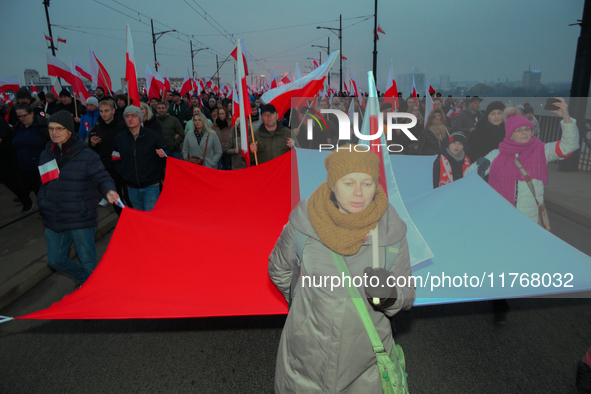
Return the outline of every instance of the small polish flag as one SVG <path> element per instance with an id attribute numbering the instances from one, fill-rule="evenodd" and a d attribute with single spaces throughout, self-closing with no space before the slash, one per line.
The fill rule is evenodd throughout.
<path id="1" fill-rule="evenodd" d="M 59 172 L 60 174 L 59 168 L 55 159 L 42 165 L 38 166 L 41 179 L 43 184 L 47 183 L 55 179 L 59 178 Z"/>
<path id="2" fill-rule="evenodd" d="M 45 34 L 45 39 L 48 41 L 53 42 L 53 39 L 50 37 L 46 35 Z"/>
<path id="3" fill-rule="evenodd" d="M 66 43 L 66 40 L 61 38 L 58 36 L 58 40 L 57 41 L 59 42 Z"/>
<path id="4" fill-rule="evenodd" d="M 120 153 L 117 151 L 113 151 L 111 157 L 113 161 L 121 160 Z"/>

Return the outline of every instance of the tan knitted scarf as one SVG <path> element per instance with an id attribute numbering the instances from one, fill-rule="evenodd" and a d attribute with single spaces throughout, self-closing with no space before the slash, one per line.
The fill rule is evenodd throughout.
<path id="1" fill-rule="evenodd" d="M 388 205 L 388 199 L 381 186 L 377 186 L 375 199 L 366 209 L 358 213 L 352 214 L 341 213 L 330 199 L 331 190 L 325 181 L 310 197 L 308 203 L 308 214 L 313 228 L 323 243 L 336 253 L 347 256 L 357 254 L 368 232 L 376 227 L 378 221 L 386 212 Z"/>

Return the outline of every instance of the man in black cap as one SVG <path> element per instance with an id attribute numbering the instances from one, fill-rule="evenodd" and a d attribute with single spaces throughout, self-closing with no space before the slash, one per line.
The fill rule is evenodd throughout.
<path id="1" fill-rule="evenodd" d="M 43 217 L 48 253 L 48 265 L 72 277 L 78 285 L 84 284 L 97 265 L 95 236 L 98 219 L 96 189 L 111 203 L 116 203 L 119 199 L 114 182 L 105 169 L 98 155 L 90 149 L 75 131 L 74 122 L 70 113 L 66 111 L 58 111 L 48 119 L 48 128 L 52 142 L 48 144 L 40 156 L 39 167 L 42 182 L 37 201 Z M 80 264 L 74 262 L 68 258 L 71 243 L 74 243 Z"/>
<path id="2" fill-rule="evenodd" d="M 56 105 L 56 111 L 64 110 L 70 113 L 73 118 L 75 125 L 75 130 L 79 130 L 80 124 L 80 118 L 86 114 L 86 109 L 79 100 L 75 99 L 75 102 L 72 98 L 71 94 L 68 90 L 64 88 L 59 94 L 59 98 L 60 102 Z"/>
<path id="3" fill-rule="evenodd" d="M 291 130 L 278 122 L 278 113 L 274 106 L 270 104 L 261 105 L 261 111 L 262 123 L 254 133 L 255 142 L 250 144 L 250 151 L 257 154 L 259 164 L 269 161 L 287 152 L 294 147 L 294 143 L 291 137 Z"/>
<path id="4" fill-rule="evenodd" d="M 455 118 L 455 121 L 453 125 L 453 129 L 462 132 L 467 136 L 476 129 L 475 127 L 479 120 L 484 116 L 480 109 L 480 102 L 483 100 L 476 96 L 472 96 L 469 100 L 468 105 L 468 109 Z"/>
<path id="5" fill-rule="evenodd" d="M 190 106 L 182 100 L 179 92 L 175 91 L 172 94 L 172 102 L 168 109 L 168 114 L 178 119 L 181 125 L 185 124 L 184 118 L 185 112 Z"/>

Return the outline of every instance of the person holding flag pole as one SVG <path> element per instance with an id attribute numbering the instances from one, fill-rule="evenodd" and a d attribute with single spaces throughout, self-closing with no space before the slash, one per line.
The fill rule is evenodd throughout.
<path id="1" fill-rule="evenodd" d="M 240 101 L 240 111 L 239 122 L 241 133 L 241 147 L 242 155 L 245 159 L 248 167 L 250 164 L 250 158 L 248 148 L 248 143 L 246 121 L 246 114 L 248 114 L 252 140 L 251 146 L 251 150 L 254 154 L 256 166 L 259 164 L 256 146 L 256 142 L 252 125 L 250 100 L 248 98 L 246 86 L 246 79 L 243 55 L 241 42 L 240 38 L 237 43 L 237 61 L 238 65 L 237 69 L 238 75 L 238 97 Z M 252 148 L 254 144 L 254 150 Z"/>

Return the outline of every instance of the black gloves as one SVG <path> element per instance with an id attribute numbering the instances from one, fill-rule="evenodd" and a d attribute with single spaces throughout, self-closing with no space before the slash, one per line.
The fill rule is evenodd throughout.
<path id="1" fill-rule="evenodd" d="M 477 166 L 477 172 L 479 176 L 483 179 L 485 178 L 485 173 L 486 171 L 489 167 L 491 163 L 488 159 L 481 157 L 482 158 L 478 158 L 476 162 Z"/>
<path id="2" fill-rule="evenodd" d="M 376 309 L 385 309 L 393 305 L 397 299 L 397 290 L 394 281 L 390 279 L 390 287 L 388 284 L 388 279 L 390 276 L 390 272 L 382 268 L 377 268 L 365 267 L 364 272 L 367 276 L 365 291 L 366 296 L 370 304 Z M 378 305 L 374 305 L 373 298 L 379 298 L 380 301 Z"/>

